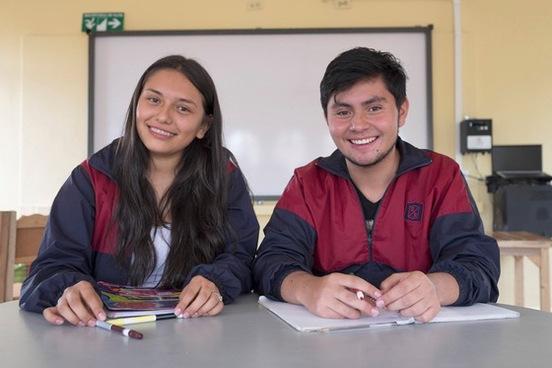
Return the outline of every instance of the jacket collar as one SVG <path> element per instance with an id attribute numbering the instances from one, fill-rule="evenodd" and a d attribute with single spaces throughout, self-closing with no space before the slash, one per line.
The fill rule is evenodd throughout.
<path id="1" fill-rule="evenodd" d="M 396 145 L 399 151 L 400 157 L 399 166 L 396 175 L 397 177 L 407 172 L 420 167 L 425 166 L 431 163 L 431 159 L 425 150 L 419 149 L 398 137 Z M 329 156 L 325 157 L 321 157 L 316 160 L 316 165 L 338 176 L 348 179 L 351 179 L 346 165 L 345 158 L 341 152 L 337 149 Z"/>
<path id="2" fill-rule="evenodd" d="M 92 155 L 89 159 L 89 163 L 92 167 L 106 175 L 111 179 L 115 180 L 113 176 L 113 171 L 114 159 L 117 146 L 119 139 L 115 139 L 113 142 L 103 148 Z"/>

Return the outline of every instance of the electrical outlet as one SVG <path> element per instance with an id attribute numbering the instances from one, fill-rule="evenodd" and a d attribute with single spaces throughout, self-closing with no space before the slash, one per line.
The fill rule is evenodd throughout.
<path id="1" fill-rule="evenodd" d="M 333 0 L 334 7 L 337 9 L 348 9 L 352 8 L 352 0 Z"/>
<path id="2" fill-rule="evenodd" d="M 263 9 L 263 2 L 260 0 L 253 0 L 251 1 L 247 1 L 246 3 L 246 7 L 248 11 L 258 11 Z"/>

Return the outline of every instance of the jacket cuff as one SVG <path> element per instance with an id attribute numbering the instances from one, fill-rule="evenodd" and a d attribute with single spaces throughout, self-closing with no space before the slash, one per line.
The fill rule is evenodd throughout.
<path id="1" fill-rule="evenodd" d="M 284 279 L 291 273 L 297 271 L 304 271 L 311 274 L 311 271 L 299 265 L 295 264 L 288 264 L 280 267 L 273 275 L 272 279 L 270 283 L 271 287 L 270 291 L 270 295 L 266 295 L 273 299 L 279 301 L 285 302 L 281 295 L 281 286 Z"/>
<path id="2" fill-rule="evenodd" d="M 58 300 L 64 292 L 66 288 L 70 287 L 81 281 L 87 281 L 91 283 L 96 290 L 97 285 L 92 276 L 76 272 L 59 272 L 42 281 L 35 287 L 33 282 L 35 278 L 26 280 L 26 285 L 24 285 L 21 294 L 22 296 L 28 292 L 30 294 L 24 298 L 22 297 L 19 302 L 20 309 L 33 312 L 40 313 L 45 309 L 56 305 Z M 27 290 L 33 288 L 30 292 Z"/>
<path id="3" fill-rule="evenodd" d="M 223 298 L 223 304 L 231 304 L 237 296 L 241 294 L 241 286 L 239 282 L 233 277 L 229 277 L 225 274 L 229 272 L 212 265 L 198 265 L 192 269 L 185 283 L 186 286 L 194 276 L 202 276 L 215 284 Z M 222 280 L 227 281 L 224 284 Z"/>
<path id="4" fill-rule="evenodd" d="M 464 267 L 453 261 L 444 261 L 436 264 L 431 267 L 428 273 L 432 273 L 443 272 L 447 273 L 453 276 L 457 283 L 459 288 L 459 294 L 458 299 L 450 306 L 464 306 L 473 304 L 473 301 L 469 300 L 468 296 L 470 293 L 470 281 L 471 277 L 468 271 Z"/>

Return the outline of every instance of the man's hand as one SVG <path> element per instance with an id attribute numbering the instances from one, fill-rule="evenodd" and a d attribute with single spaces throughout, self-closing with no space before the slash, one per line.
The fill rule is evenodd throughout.
<path id="1" fill-rule="evenodd" d="M 388 310 L 398 311 L 405 316 L 413 317 L 420 322 L 428 322 L 432 320 L 440 310 L 441 306 L 451 304 L 458 298 L 458 285 L 455 279 L 450 275 L 446 273 L 435 273 L 427 275 L 419 271 L 397 273 L 392 275 L 381 283 L 381 288 L 383 295 L 381 299 Z"/>
<path id="2" fill-rule="evenodd" d="M 354 319 L 358 318 L 362 315 L 369 315 L 374 316 L 379 313 L 378 308 L 367 299 L 362 300 L 357 297 L 357 291 L 360 291 L 369 296 L 375 299 L 381 296 L 381 292 L 371 284 L 356 276 L 338 273 L 333 273 L 322 277 L 318 277 L 302 271 L 291 272 L 283 281 L 281 288 L 281 294 L 283 299 L 291 303 L 304 305 L 310 312 L 321 317 L 341 319 L 345 318 Z"/>
<path id="3" fill-rule="evenodd" d="M 175 309 L 175 314 L 180 317 L 187 318 L 191 317 L 210 316 L 215 315 L 221 312 L 224 306 L 220 292 L 215 284 L 202 276 L 198 275 L 193 277 L 186 287 L 185 286 L 180 295 L 180 300 Z"/>
<path id="4" fill-rule="evenodd" d="M 62 295 L 58 300 L 56 306 L 44 309 L 43 314 L 44 318 L 49 322 L 53 324 L 60 325 L 67 321 L 73 325 L 94 327 L 97 319 L 102 321 L 106 319 L 106 315 L 103 309 L 103 305 L 100 298 L 90 282 L 85 281 L 81 281 L 76 284 L 65 289 Z"/>

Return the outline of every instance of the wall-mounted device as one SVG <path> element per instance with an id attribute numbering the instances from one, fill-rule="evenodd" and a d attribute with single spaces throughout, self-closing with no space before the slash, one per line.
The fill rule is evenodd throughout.
<path id="1" fill-rule="evenodd" d="M 467 119 L 460 122 L 460 150 L 462 154 L 469 153 L 491 152 L 492 146 L 492 119 Z"/>

